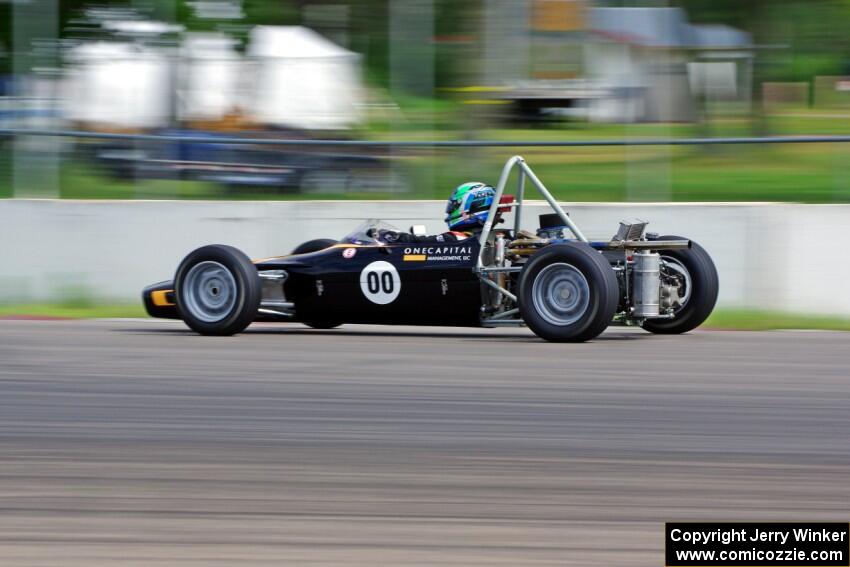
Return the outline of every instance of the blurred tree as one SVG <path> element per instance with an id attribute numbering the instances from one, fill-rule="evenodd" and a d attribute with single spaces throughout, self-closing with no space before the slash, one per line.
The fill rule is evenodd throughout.
<path id="1" fill-rule="evenodd" d="M 263 24 L 266 25 L 295 25 L 301 23 L 300 16 L 300 6 L 306 2 L 301 2 L 290 0 L 242 0 L 242 4 L 245 15 L 244 24 L 253 25 Z"/>
<path id="2" fill-rule="evenodd" d="M 757 45 L 776 47 L 772 52 L 760 53 L 762 79 L 781 81 L 810 81 L 815 75 L 842 74 L 850 54 L 850 37 L 846 32 L 850 19 L 850 0 L 677 0 L 678 4 L 686 9 L 692 21 L 702 23 L 723 23 L 751 32 Z"/>
<path id="3" fill-rule="evenodd" d="M 766 5 L 781 3 L 784 0 L 678 0 L 677 3 L 687 11 L 690 20 L 697 23 L 722 23 L 752 32 L 753 26 L 758 20 Z"/>
<path id="4" fill-rule="evenodd" d="M 189 0 L 112 0 L 108 2 L 85 0 L 59 0 L 59 32 L 66 35 L 70 22 L 78 22 L 87 8 L 133 9 L 147 17 L 181 24 L 193 31 L 224 29 L 231 31 L 259 24 L 276 25 L 300 24 L 302 11 L 306 6 L 316 4 L 347 5 L 350 16 L 350 47 L 364 56 L 364 66 L 370 83 L 380 86 L 388 86 L 388 17 L 390 0 L 241 0 L 244 19 L 238 22 L 213 20 L 198 18 Z M 477 16 L 482 0 L 435 0 L 434 51 L 437 87 L 467 84 L 475 72 L 478 28 Z M 8 73 L 11 69 L 11 16 L 15 2 L 2 2 L 0 6 L 0 73 Z"/>
<path id="5" fill-rule="evenodd" d="M 13 2 L 4 2 L 0 4 L 0 75 L 4 75 L 10 73 L 12 68 L 11 49 L 11 13 Z"/>
<path id="6" fill-rule="evenodd" d="M 363 0 L 359 1 L 348 1 L 351 8 L 351 43 L 350 48 L 363 55 L 367 77 L 369 83 L 386 88 L 389 84 L 388 31 L 387 27 L 388 15 L 388 0 Z"/>
<path id="7" fill-rule="evenodd" d="M 850 0 L 678 0 L 678 4 L 687 10 L 690 20 L 699 23 L 721 23 L 733 26 L 750 32 L 757 47 L 753 80 L 753 135 L 768 135 L 768 124 L 760 85 L 769 81 L 785 81 L 813 83 L 814 76 L 823 75 L 839 75 L 850 72 L 847 63 L 850 59 L 850 39 L 845 31 L 850 22 Z M 812 87 L 809 96 L 814 96 Z"/>
<path id="8" fill-rule="evenodd" d="M 436 87 L 452 86 L 466 83 L 475 69 L 475 55 L 478 27 L 476 16 L 480 8 L 481 0 L 434 0 L 434 30 L 436 81 Z M 388 88 L 389 50 L 388 27 L 389 3 L 393 0 L 345 0 L 351 9 L 351 48 L 364 55 L 367 73 L 371 84 Z M 337 3 L 341 0 L 328 0 Z"/>

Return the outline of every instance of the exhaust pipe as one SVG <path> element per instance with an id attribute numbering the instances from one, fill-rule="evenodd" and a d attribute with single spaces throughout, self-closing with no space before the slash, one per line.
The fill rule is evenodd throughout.
<path id="1" fill-rule="evenodd" d="M 652 240 L 654 241 L 645 240 L 635 241 L 624 240 L 620 241 L 610 241 L 603 246 L 597 248 L 607 250 L 659 250 L 682 249 L 690 249 L 692 244 L 691 240 Z"/>

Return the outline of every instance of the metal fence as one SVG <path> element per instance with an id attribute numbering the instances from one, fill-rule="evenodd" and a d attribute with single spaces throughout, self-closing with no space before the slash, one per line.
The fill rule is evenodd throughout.
<path id="1" fill-rule="evenodd" d="M 401 147 L 416 148 L 469 147 L 581 147 L 640 146 L 682 146 L 705 145 L 818 143 L 850 143 L 850 136 L 834 135 L 812 136 L 723 137 L 683 138 L 641 138 L 606 140 L 568 140 L 552 141 L 530 140 L 507 141 L 467 140 L 433 140 L 429 141 L 385 140 L 308 139 L 233 137 L 215 136 L 114 133 L 68 130 L 49 130 L 0 128 L 0 136 L 39 136 L 110 140 L 182 142 L 218 144 L 242 144 L 284 146 L 365 147 Z"/>
<path id="2" fill-rule="evenodd" d="M 433 197 L 466 175 L 478 176 L 495 164 L 495 156 L 475 153 L 474 148 L 624 148 L 801 144 L 842 144 L 850 142 L 849 135 L 823 135 L 748 137 L 638 138 L 577 140 L 393 140 L 313 139 L 278 137 L 273 133 L 217 134 L 173 133 L 118 133 L 63 129 L 0 128 L 0 138 L 9 141 L 9 151 L 4 159 L 10 175 L 5 176 L 6 188 L 0 187 L 0 197 L 50 197 L 159 199 L 182 198 L 279 198 L 282 193 L 302 193 L 306 199 L 318 194 L 332 195 Z M 619 194 L 611 196 L 612 181 L 608 183 L 609 196 L 596 197 L 589 188 L 601 177 L 612 173 L 603 169 L 595 179 L 584 178 L 588 188 L 576 200 L 599 200 L 668 201 L 674 199 L 672 154 L 660 153 L 660 159 L 644 160 L 646 153 L 626 151 L 623 160 L 625 173 Z M 792 200 L 822 202 L 850 202 L 850 155 L 834 149 L 818 162 L 820 178 L 814 190 L 802 167 L 795 181 L 780 176 L 786 187 L 777 199 L 759 197 L 758 191 L 747 194 L 748 186 L 740 185 L 740 194 L 750 200 Z M 154 190 L 145 182 L 152 179 L 202 182 L 204 188 L 193 193 L 181 183 L 161 184 Z M 100 174 L 86 180 L 85 173 L 69 180 L 64 168 L 70 164 L 78 170 L 87 167 Z M 776 159 L 777 171 L 796 167 L 792 160 Z M 471 150 L 456 156 L 436 152 L 451 148 Z M 66 190 L 73 184 L 92 187 L 88 192 Z M 799 184 L 799 195 L 788 191 L 793 183 Z M 456 171 L 447 174 L 445 164 L 454 164 Z M 436 159 L 404 160 L 416 156 L 430 156 Z M 576 169 L 560 171 L 566 179 Z M 741 200 L 727 190 L 726 199 Z M 578 192 L 582 187 L 575 182 L 570 186 Z M 704 200 L 724 199 L 710 194 Z M 738 163 L 739 172 L 750 166 Z M 754 185 L 768 185 L 761 178 Z"/>

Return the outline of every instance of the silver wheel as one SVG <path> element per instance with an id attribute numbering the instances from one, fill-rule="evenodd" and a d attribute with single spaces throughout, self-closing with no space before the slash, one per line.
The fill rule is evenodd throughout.
<path id="1" fill-rule="evenodd" d="M 182 305 L 192 316 L 205 323 L 214 323 L 225 319 L 232 311 L 237 302 L 238 292 L 234 275 L 223 265 L 214 261 L 203 261 L 193 266 L 186 275 L 182 289 L 181 297 Z"/>
<path id="2" fill-rule="evenodd" d="M 684 265 L 676 259 L 668 256 L 661 256 L 662 263 L 661 266 L 662 272 L 666 271 L 668 275 L 681 277 L 681 284 L 679 302 L 679 306 L 675 308 L 674 313 L 680 311 L 687 303 L 691 296 L 692 284 L 690 273 Z"/>
<path id="3" fill-rule="evenodd" d="M 558 326 L 567 326 L 576 322 L 585 314 L 590 304 L 590 290 L 587 280 L 580 270 L 567 263 L 553 263 L 542 269 L 535 277 L 532 288 L 532 299 L 535 309 L 540 316 L 550 324 Z"/>

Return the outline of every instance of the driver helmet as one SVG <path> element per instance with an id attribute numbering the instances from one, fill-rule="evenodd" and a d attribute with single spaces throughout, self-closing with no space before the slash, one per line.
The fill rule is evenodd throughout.
<path id="1" fill-rule="evenodd" d="M 497 192 L 493 187 L 481 182 L 467 182 L 457 187 L 450 197 L 447 203 L 445 220 L 450 230 L 459 230 L 482 227 L 488 218 L 490 207 Z"/>

